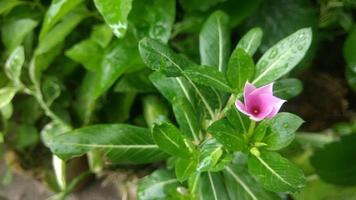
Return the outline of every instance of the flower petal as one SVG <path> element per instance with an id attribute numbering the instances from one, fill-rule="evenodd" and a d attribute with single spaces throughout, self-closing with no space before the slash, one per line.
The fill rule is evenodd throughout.
<path id="1" fill-rule="evenodd" d="M 253 94 L 257 93 L 262 94 L 262 93 L 267 94 L 273 95 L 273 85 L 274 83 L 273 82 L 269 84 L 256 89 L 253 91 Z"/>
<path id="2" fill-rule="evenodd" d="M 266 107 L 260 110 L 260 111 L 261 112 L 256 115 L 250 115 L 250 119 L 254 120 L 255 121 L 260 121 L 264 119 L 273 111 L 273 107 L 269 106 L 270 107 Z"/>
<path id="3" fill-rule="evenodd" d="M 239 100 L 238 99 L 235 103 L 235 105 L 238 110 L 246 115 L 250 115 L 249 116 L 251 115 L 247 112 L 245 105 Z"/>
<path id="4" fill-rule="evenodd" d="M 249 96 L 255 89 L 256 91 L 256 87 L 255 86 L 251 84 L 247 81 L 245 84 L 244 89 L 244 97 L 245 101 L 247 96 L 248 98 L 248 94 Z"/>
<path id="5" fill-rule="evenodd" d="M 286 101 L 286 100 L 279 99 L 279 102 L 275 104 L 274 104 L 273 108 L 271 112 L 268 116 L 265 117 L 267 118 L 273 118 L 279 111 L 281 107 Z"/>

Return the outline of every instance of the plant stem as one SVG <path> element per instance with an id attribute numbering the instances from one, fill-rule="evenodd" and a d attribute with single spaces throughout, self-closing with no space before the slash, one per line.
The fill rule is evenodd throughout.
<path id="1" fill-rule="evenodd" d="M 249 139 L 253 136 L 254 130 L 256 126 L 256 122 L 252 120 L 251 120 L 249 128 L 247 134 L 247 139 Z"/>

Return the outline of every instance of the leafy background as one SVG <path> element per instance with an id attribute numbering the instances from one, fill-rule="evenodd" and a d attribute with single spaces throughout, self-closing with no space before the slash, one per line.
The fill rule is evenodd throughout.
<path id="1" fill-rule="evenodd" d="M 290 100 L 283 110 L 300 115 L 306 122 L 290 147 L 281 150 L 282 155 L 290 159 L 305 171 L 307 184 L 300 192 L 289 196 L 295 199 L 354 199 L 356 191 L 354 187 L 355 162 L 351 162 L 355 151 L 353 143 L 355 131 L 356 49 L 355 2 L 351 0 L 297 0 L 286 3 L 282 0 L 263 1 L 259 0 L 244 1 L 236 0 L 208 0 L 203 3 L 197 0 L 71 0 L 35 1 L 1 0 L 0 5 L 1 48 L 0 97 L 1 118 L 0 151 L 7 167 L 2 176 L 3 184 L 11 184 L 12 174 L 29 174 L 55 191 L 61 191 L 62 186 L 57 184 L 52 166 L 53 157 L 48 147 L 56 134 L 93 124 L 118 123 L 132 124 L 143 128 L 125 126 L 132 134 L 120 134 L 116 126 L 110 127 L 106 139 L 91 134 L 88 140 L 106 144 L 105 139 L 116 145 L 130 145 L 132 140 L 139 141 L 145 148 L 141 155 L 153 154 L 152 160 L 140 160 L 143 164 L 166 158 L 164 153 L 156 151 L 153 140 L 144 134 L 155 123 L 166 121 L 176 122 L 173 116 L 183 112 L 179 109 L 189 110 L 191 105 L 174 97 L 185 95 L 178 88 L 172 92 L 171 88 L 180 83 L 178 78 L 175 85 L 167 85 L 173 81 L 146 67 L 138 48 L 139 41 L 145 37 L 158 40 L 188 58 L 179 60 L 185 66 L 193 62 L 227 68 L 228 58 L 241 37 L 252 28 L 260 27 L 263 32 L 263 39 L 254 56 L 259 59 L 267 49 L 283 38 L 304 27 L 311 27 L 313 32 L 312 45 L 303 61 L 287 76 L 295 79 L 284 79 L 277 83 L 289 89 L 274 91 L 282 97 L 301 95 Z M 79 155 L 88 152 L 87 156 L 75 158 L 76 164 L 67 163 L 68 169 L 80 168 L 70 173 L 72 177 L 67 177 L 69 184 L 61 195 L 65 196 L 75 188 L 76 182 L 90 183 L 90 175 L 84 172 L 89 170 L 108 178 L 122 169 L 127 177 L 119 187 L 122 194 L 130 190 L 131 183 L 158 168 L 162 169 L 165 163 L 137 165 L 137 154 L 126 158 L 131 152 L 97 151 L 83 146 L 75 149 Z M 207 46 L 198 46 L 204 38 L 199 34 L 205 30 L 209 31 L 214 20 L 220 20 L 227 29 L 223 30 L 226 41 L 223 48 L 228 49 L 221 65 L 210 60 L 215 54 L 202 54 L 212 40 L 203 41 Z M 174 173 L 158 170 L 142 181 L 138 188 L 140 199 L 153 199 L 145 190 L 156 181 L 171 183 L 163 188 L 158 188 L 158 194 L 163 198 L 176 198 L 182 194 L 174 189 L 181 185 L 174 179 Z M 208 174 L 201 179 L 234 182 L 233 174 L 245 174 L 247 169 L 242 167 L 247 159 L 242 159 L 232 162 L 236 167 L 227 168 L 221 173 L 212 175 Z M 255 192 L 265 199 L 276 199 L 275 194 L 256 187 Z M 226 188 L 226 194 L 244 199 L 236 188 Z M 242 175 L 241 179 L 255 186 L 256 179 Z M 197 81 L 195 70 L 186 70 L 186 75 Z M 108 161 L 101 159 L 103 154 L 119 160 L 111 160 L 109 165 L 103 165 Z M 69 141 L 62 135 L 57 142 L 64 144 Z M 199 190 L 204 191 L 210 186 L 203 184 Z M 189 137 L 193 138 L 198 127 L 194 128 Z M 190 156 L 189 152 L 181 152 L 183 157 Z M 66 152 L 59 152 L 62 158 L 66 158 Z M 261 157 L 277 157 L 268 153 Z M 162 97 L 156 88 L 164 92 Z M 175 70 L 164 73 L 176 74 Z M 241 83 L 237 82 L 235 87 L 241 87 Z M 77 131 L 76 135 L 87 134 Z M 159 128 L 173 128 L 167 125 Z M 217 98 L 214 106 L 219 106 Z M 243 53 L 237 53 L 241 58 Z"/>

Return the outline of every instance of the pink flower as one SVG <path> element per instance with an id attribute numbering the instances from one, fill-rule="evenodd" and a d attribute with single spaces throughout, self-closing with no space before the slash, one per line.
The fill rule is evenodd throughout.
<path id="1" fill-rule="evenodd" d="M 260 121 L 266 118 L 271 118 L 275 116 L 281 108 L 282 104 L 286 101 L 277 97 L 273 96 L 273 83 L 257 88 L 253 85 L 247 82 L 246 83 L 244 89 L 244 104 L 239 100 L 236 101 L 235 104 L 238 110 L 243 113 L 249 116 L 251 120 Z"/>

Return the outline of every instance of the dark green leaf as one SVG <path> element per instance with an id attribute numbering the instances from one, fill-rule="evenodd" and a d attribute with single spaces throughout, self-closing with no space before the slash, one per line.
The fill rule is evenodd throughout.
<path id="1" fill-rule="evenodd" d="M 120 38 L 124 36 L 126 32 L 128 25 L 127 18 L 131 10 L 132 4 L 132 0 L 94 0 L 95 5 L 98 10 L 102 16 L 103 16 L 105 21 L 109 26 L 116 37 Z"/>
<path id="2" fill-rule="evenodd" d="M 300 61 L 304 56 L 308 49 L 311 43 L 312 37 L 312 32 L 310 28 L 304 28 L 299 30 L 287 37 L 282 40 L 269 49 L 264 54 L 259 60 L 256 66 L 256 70 L 255 77 L 253 84 L 260 86 L 267 84 L 276 80 L 287 73 L 295 67 Z"/>
<path id="3" fill-rule="evenodd" d="M 234 105 L 230 107 L 227 112 L 227 118 L 230 123 L 238 133 L 245 134 L 246 134 L 249 128 L 250 123 L 250 119 L 245 115 L 238 111 L 236 107 Z"/>
<path id="4" fill-rule="evenodd" d="M 206 11 L 210 8 L 218 4 L 218 3 L 226 1 L 227 0 L 206 0 L 202 5 L 202 2 L 198 0 L 181 0 L 179 1 L 183 8 L 188 11 Z"/>
<path id="5" fill-rule="evenodd" d="M 266 191 L 263 187 L 261 187 L 255 179 L 249 174 L 245 168 L 235 164 L 235 165 L 226 166 L 223 172 L 225 185 L 230 199 L 256 200 L 262 199 L 265 200 L 276 200 L 281 198 L 271 192 Z"/>
<path id="6" fill-rule="evenodd" d="M 222 175 L 220 172 L 212 173 L 213 172 L 209 172 L 201 174 L 199 182 L 199 195 L 201 199 L 208 200 L 229 200 Z"/>
<path id="7" fill-rule="evenodd" d="M 304 121 L 299 117 L 295 115 L 290 113 L 282 112 L 283 113 L 279 113 L 271 120 L 270 125 L 269 133 L 263 140 L 263 142 L 267 144 L 267 149 L 272 150 L 278 150 L 287 146 L 292 142 L 295 136 L 295 133 L 300 126 L 301 126 Z"/>
<path id="8" fill-rule="evenodd" d="M 204 142 L 204 143 L 200 145 L 200 149 L 199 162 L 197 167 L 197 171 L 201 172 L 206 171 L 210 171 L 210 172 L 214 171 L 218 171 L 222 170 L 225 166 L 226 165 L 231 162 L 232 158 L 231 155 L 224 151 L 224 150 L 223 146 L 214 139 L 209 139 Z"/>
<path id="9" fill-rule="evenodd" d="M 168 116 L 169 112 L 168 107 L 163 100 L 159 98 L 156 96 L 150 95 L 142 98 L 143 104 L 143 114 L 148 127 L 151 127 L 153 124 L 158 123 L 158 124 L 167 121 L 169 121 Z"/>
<path id="10" fill-rule="evenodd" d="M 196 108 L 194 108 L 190 102 L 185 98 L 180 97 L 182 98 L 177 97 L 174 101 L 173 104 L 173 110 L 180 129 L 181 129 L 183 133 L 196 142 L 198 142 L 200 137 L 201 137 L 201 123 L 197 111 L 196 113 Z"/>
<path id="11" fill-rule="evenodd" d="M 197 163 L 196 160 L 192 159 L 184 159 L 178 158 L 176 161 L 175 169 L 175 173 L 177 178 L 180 182 L 182 182 L 188 179 L 192 174 L 196 172 Z"/>
<path id="12" fill-rule="evenodd" d="M 247 54 L 244 50 L 237 46 L 235 50 L 233 52 L 230 58 L 226 74 L 227 79 L 229 83 L 232 88 L 236 93 L 240 93 L 241 92 L 243 87 L 247 81 L 251 81 L 254 75 L 255 69 L 254 63 L 253 60 L 250 55 Z"/>
<path id="13" fill-rule="evenodd" d="M 243 134 L 244 133 L 239 132 L 235 129 L 233 127 L 227 119 L 222 119 L 215 122 L 211 125 L 209 126 L 208 131 L 209 133 L 213 135 L 215 139 L 216 139 L 222 144 L 229 150 L 234 151 L 238 151 L 244 149 L 245 145 Z"/>
<path id="14" fill-rule="evenodd" d="M 135 32 L 139 38 L 148 37 L 162 41 L 163 43 L 167 43 L 168 39 L 170 38 L 171 32 L 172 27 L 175 19 L 175 0 L 134 0 L 133 3 L 132 9 L 129 16 L 129 20 L 134 26 Z"/>
<path id="15" fill-rule="evenodd" d="M 165 45 L 159 41 L 148 38 L 143 38 L 139 43 L 139 50 L 142 58 L 148 67 L 154 70 L 161 72 L 165 74 L 174 76 L 178 76 L 182 73 L 185 68 L 196 65 L 190 61 L 186 58 L 177 54 Z"/>
<path id="16" fill-rule="evenodd" d="M 152 175 L 147 176 L 140 181 L 138 185 L 137 194 L 137 199 L 140 200 L 165 200 L 170 199 L 175 200 L 182 199 L 178 197 L 182 195 L 177 190 L 180 185 L 177 179 L 175 179 L 174 174 L 164 170 L 156 170 L 156 171 L 151 174 Z"/>
<path id="17" fill-rule="evenodd" d="M 302 92 L 303 88 L 302 82 L 300 80 L 292 78 L 288 78 L 290 79 L 284 79 L 276 81 L 274 85 L 273 90 L 274 95 L 283 99 L 288 100 L 294 97 L 299 95 Z"/>
<path id="18" fill-rule="evenodd" d="M 155 142 L 159 147 L 163 151 L 173 156 L 177 156 L 188 159 L 192 158 L 193 155 L 194 157 L 194 150 L 189 142 L 179 130 L 173 125 L 167 122 L 163 122 L 165 123 L 154 125 L 152 131 L 153 138 Z"/>
<path id="19" fill-rule="evenodd" d="M 255 28 L 253 28 L 246 33 L 240 40 L 237 45 L 235 49 L 236 50 L 239 48 L 243 49 L 246 52 L 252 57 L 257 50 L 261 43 L 263 35 L 263 32 L 261 28 L 257 27 Z"/>
<path id="20" fill-rule="evenodd" d="M 108 124 L 104 125 L 94 125 L 78 129 L 52 137 L 50 139 L 47 143 L 53 153 L 65 160 L 77 156 L 84 154 L 94 149 L 103 149 L 106 153 L 107 158 L 114 163 L 138 163 L 136 164 L 156 162 L 163 159 L 167 156 L 159 150 L 158 146 L 154 144 L 149 130 L 144 128 L 135 127 L 130 125 L 120 124 Z"/>
<path id="21" fill-rule="evenodd" d="M 297 191 L 304 186 L 305 178 L 302 170 L 289 161 L 278 154 L 279 153 L 264 151 L 260 151 L 260 155 L 256 156 L 251 154 L 248 161 L 248 167 L 249 173 L 253 175 L 259 183 L 260 183 L 267 189 L 276 192 L 288 192 L 293 193 Z"/>
<path id="22" fill-rule="evenodd" d="M 115 92 L 132 93 L 130 92 L 141 93 L 146 93 L 155 91 L 155 89 L 152 83 L 150 82 L 149 77 L 152 71 L 148 69 L 143 69 L 143 70 L 128 74 L 124 74 L 122 77 L 115 86 L 114 89 Z"/>
<path id="23" fill-rule="evenodd" d="M 226 79 L 224 74 L 216 69 L 212 67 L 204 66 L 195 66 L 189 68 L 185 70 L 184 71 L 185 76 L 194 81 L 198 83 L 206 86 L 210 86 L 223 91 L 230 92 L 232 90 L 228 84 L 228 82 Z"/>
<path id="24" fill-rule="evenodd" d="M 223 11 L 217 11 L 211 14 L 203 26 L 199 36 L 199 45 L 201 61 L 201 64 L 204 65 L 216 67 L 220 72 L 224 71 L 227 64 L 230 51 L 229 21 L 228 17 Z"/>
<path id="25" fill-rule="evenodd" d="M 341 185 L 356 185 L 356 165 L 354 157 L 356 151 L 354 143 L 356 139 L 356 134 L 350 134 L 352 135 L 342 137 L 340 141 L 334 142 L 327 144 L 321 149 L 315 152 L 314 156 L 311 158 L 311 162 L 320 178 L 330 183 Z"/>
<path id="26" fill-rule="evenodd" d="M 16 0 L 12 0 L 10 1 L 6 0 L 2 0 L 1 2 L 0 0 L 0 15 L 4 13 L 4 12 L 8 12 L 9 11 L 16 6 L 24 3 L 24 2 Z"/>

